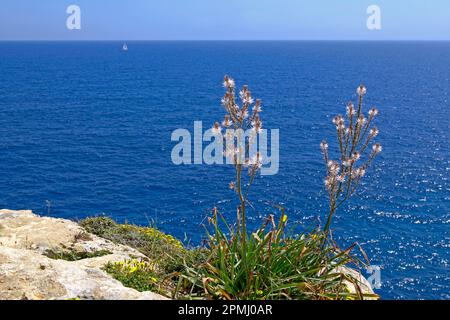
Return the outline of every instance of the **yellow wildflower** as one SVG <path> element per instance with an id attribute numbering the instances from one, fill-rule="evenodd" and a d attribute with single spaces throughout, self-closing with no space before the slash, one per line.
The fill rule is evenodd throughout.
<path id="1" fill-rule="evenodd" d="M 129 272 L 132 273 L 136 272 L 138 269 L 138 268 L 139 267 L 135 266 L 131 268 Z"/>

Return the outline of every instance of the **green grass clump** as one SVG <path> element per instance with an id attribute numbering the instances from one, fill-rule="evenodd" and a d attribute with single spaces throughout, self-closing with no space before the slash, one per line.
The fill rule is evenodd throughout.
<path id="1" fill-rule="evenodd" d="M 334 299 L 361 299 L 369 297 L 376 297 L 376 295 L 363 295 L 358 289 L 356 293 L 349 292 L 348 282 L 359 288 L 357 281 L 345 273 L 336 271 L 338 266 L 344 266 L 355 261 L 350 255 L 351 248 L 345 251 L 339 250 L 336 246 L 327 244 L 327 235 L 319 230 L 293 238 L 285 235 L 286 216 L 283 214 L 277 225 L 271 215 L 267 221 L 259 230 L 245 238 L 222 220 L 225 226 L 226 233 L 220 229 L 217 212 L 211 220 L 214 228 L 214 235 L 210 235 L 209 246 L 210 257 L 203 263 L 193 268 L 188 266 L 183 276 L 191 285 L 188 298 L 200 298 L 233 300 L 238 299 L 252 300 L 269 299 L 306 299 L 311 300 Z"/>
<path id="2" fill-rule="evenodd" d="M 104 256 L 113 253 L 107 250 L 87 251 L 80 251 L 72 249 L 47 249 L 43 254 L 49 258 L 57 260 L 76 261 L 84 259 Z"/>

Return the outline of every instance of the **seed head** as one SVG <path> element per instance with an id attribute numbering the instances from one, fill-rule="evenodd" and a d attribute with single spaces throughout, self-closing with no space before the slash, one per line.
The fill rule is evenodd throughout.
<path id="1" fill-rule="evenodd" d="M 343 119 L 341 115 L 338 115 L 334 117 L 332 121 L 334 123 L 332 124 L 338 125 L 342 120 L 343 122 Z"/>
<path id="2" fill-rule="evenodd" d="M 223 86 L 229 89 L 233 89 L 235 86 L 235 81 L 228 76 L 226 75 L 224 78 Z"/>
<path id="3" fill-rule="evenodd" d="M 371 129 L 369 133 L 369 136 L 372 138 L 378 135 L 379 132 L 377 128 L 375 127 Z"/>
<path id="4" fill-rule="evenodd" d="M 252 120 L 251 124 L 253 128 L 252 129 L 256 131 L 258 134 L 261 131 L 262 127 L 262 123 L 258 115 L 256 114 L 253 121 Z"/>
<path id="5" fill-rule="evenodd" d="M 232 121 L 230 119 L 229 115 L 225 115 L 224 120 L 222 123 L 223 126 L 227 128 L 228 128 L 232 125 Z"/>
<path id="6" fill-rule="evenodd" d="M 377 143 L 373 145 L 372 150 L 373 148 L 373 153 L 376 154 L 380 153 L 382 151 L 382 147 L 381 144 Z"/>
<path id="7" fill-rule="evenodd" d="M 366 90 L 365 86 L 361 84 L 357 89 L 357 91 L 356 91 L 359 96 L 361 96 L 365 95 L 367 90 Z"/>
<path id="8" fill-rule="evenodd" d="M 216 135 L 222 134 L 221 133 L 222 128 L 220 126 L 218 122 L 215 122 L 213 128 L 212 127 L 212 132 Z"/>
<path id="9" fill-rule="evenodd" d="M 346 167 L 350 167 L 351 166 L 353 162 L 352 161 L 347 159 L 348 160 L 345 160 L 343 161 L 343 165 Z"/>
<path id="10" fill-rule="evenodd" d="M 361 167 L 357 169 L 356 170 L 355 172 L 358 177 L 363 177 L 365 175 L 366 171 L 363 167 Z"/>
<path id="11" fill-rule="evenodd" d="M 347 109 L 347 114 L 349 117 L 355 115 L 356 113 L 354 106 L 352 102 L 349 102 L 347 105 L 346 111 Z"/>
<path id="12" fill-rule="evenodd" d="M 334 179 L 333 178 L 328 176 L 324 181 L 324 183 L 327 189 L 330 190 L 332 189 Z"/>
<path id="13" fill-rule="evenodd" d="M 372 118 L 376 116 L 377 114 L 378 116 L 378 109 L 374 107 L 370 109 L 369 112 L 369 116 Z"/>
<path id="14" fill-rule="evenodd" d="M 262 111 L 261 106 L 261 101 L 260 99 L 256 99 L 255 104 L 253 107 L 252 111 L 255 113 L 258 113 Z"/>
<path id="15" fill-rule="evenodd" d="M 331 176 L 336 176 L 339 172 L 339 165 L 336 161 L 330 160 L 327 164 L 329 172 Z"/>
<path id="16" fill-rule="evenodd" d="M 358 125 L 361 127 L 366 121 L 365 117 L 362 115 L 360 115 L 357 120 Z"/>

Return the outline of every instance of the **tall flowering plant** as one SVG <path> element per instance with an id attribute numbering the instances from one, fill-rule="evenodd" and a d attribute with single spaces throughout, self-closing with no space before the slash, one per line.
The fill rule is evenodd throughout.
<path id="1" fill-rule="evenodd" d="M 374 143 L 374 138 L 378 135 L 379 131 L 374 125 L 375 118 L 378 114 L 378 110 L 374 107 L 369 110 L 367 118 L 363 112 L 363 98 L 366 93 L 366 89 L 362 84 L 357 88 L 358 104 L 356 108 L 352 102 L 348 102 L 346 110 L 346 117 L 339 115 L 335 116 L 332 121 L 336 127 L 337 139 L 339 146 L 339 156 L 338 160 L 332 160 L 329 155 L 328 148 L 329 146 L 327 141 L 322 141 L 320 145 L 326 166 L 327 175 L 325 181 L 325 185 L 328 192 L 329 200 L 329 214 L 324 229 L 327 234 L 329 233 L 331 221 L 335 212 L 356 190 L 367 170 L 376 156 L 381 152 L 382 146 L 378 143 Z M 372 146 L 370 152 L 366 151 Z"/>
<path id="2" fill-rule="evenodd" d="M 226 143 L 225 155 L 235 167 L 235 181 L 230 182 L 230 188 L 235 191 L 239 199 L 237 210 L 237 228 L 231 226 L 222 218 L 225 229 L 218 226 L 218 209 L 214 208 L 214 214 L 210 221 L 214 229 L 214 234 L 208 234 L 207 258 L 196 265 L 186 265 L 179 282 L 179 288 L 184 287 L 190 297 L 206 297 L 215 299 L 363 299 L 367 297 L 376 298 L 377 296 L 360 288 L 360 280 L 345 271 L 347 265 L 356 261 L 350 253 L 355 245 L 343 250 L 329 240 L 329 228 L 332 216 L 339 205 L 353 193 L 365 171 L 377 153 L 381 152 L 381 145 L 374 144 L 372 152 L 364 164 L 358 165 L 362 155 L 378 132 L 376 128 L 370 127 L 377 112 L 375 108 L 370 111 L 367 120 L 362 113 L 362 99 L 366 89 L 362 86 L 358 89 L 359 101 L 357 110 L 351 103 L 348 107 L 348 128 L 342 116 L 338 116 L 333 120 L 336 125 L 341 154 L 339 161 L 329 159 L 327 142 L 321 142 L 327 167 L 326 185 L 330 198 L 330 214 L 324 231 L 319 229 L 293 237 L 286 234 L 285 230 L 287 218 L 282 209 L 278 223 L 271 214 L 259 228 L 247 236 L 246 221 L 247 196 L 253 181 L 262 164 L 261 156 L 254 148 L 258 134 L 262 129 L 260 100 L 254 100 L 248 87 L 244 85 L 237 95 L 235 81 L 226 75 L 223 82 L 226 92 L 221 102 L 226 112 L 222 123 L 216 122 L 213 127 L 213 132 Z M 248 179 L 244 179 L 244 170 L 248 170 Z"/>
<path id="3" fill-rule="evenodd" d="M 213 127 L 213 132 L 224 140 L 226 146 L 225 151 L 225 156 L 229 159 L 234 166 L 236 174 L 235 181 L 230 181 L 229 187 L 237 193 L 240 203 L 237 209 L 237 221 L 239 233 L 243 242 L 245 242 L 247 237 L 246 224 L 246 207 L 249 190 L 258 171 L 262 165 L 262 158 L 259 152 L 255 149 L 258 135 L 262 129 L 262 122 L 260 116 L 261 110 L 261 100 L 253 98 L 247 85 L 244 85 L 238 94 L 239 98 L 236 97 L 236 85 L 234 80 L 226 75 L 223 84 L 226 92 L 221 101 L 221 103 L 226 112 L 222 123 L 216 122 Z M 248 168 L 249 181 L 245 186 L 243 182 L 243 171 Z M 247 134 L 248 140 L 244 139 Z"/>

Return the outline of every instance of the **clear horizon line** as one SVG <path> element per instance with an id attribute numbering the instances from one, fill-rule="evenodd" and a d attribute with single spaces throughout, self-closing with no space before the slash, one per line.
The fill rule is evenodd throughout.
<path id="1" fill-rule="evenodd" d="M 0 39 L 0 42 L 120 42 L 124 41 L 133 42 L 450 42 L 450 39 L 109 39 L 111 40 L 105 39 Z"/>

